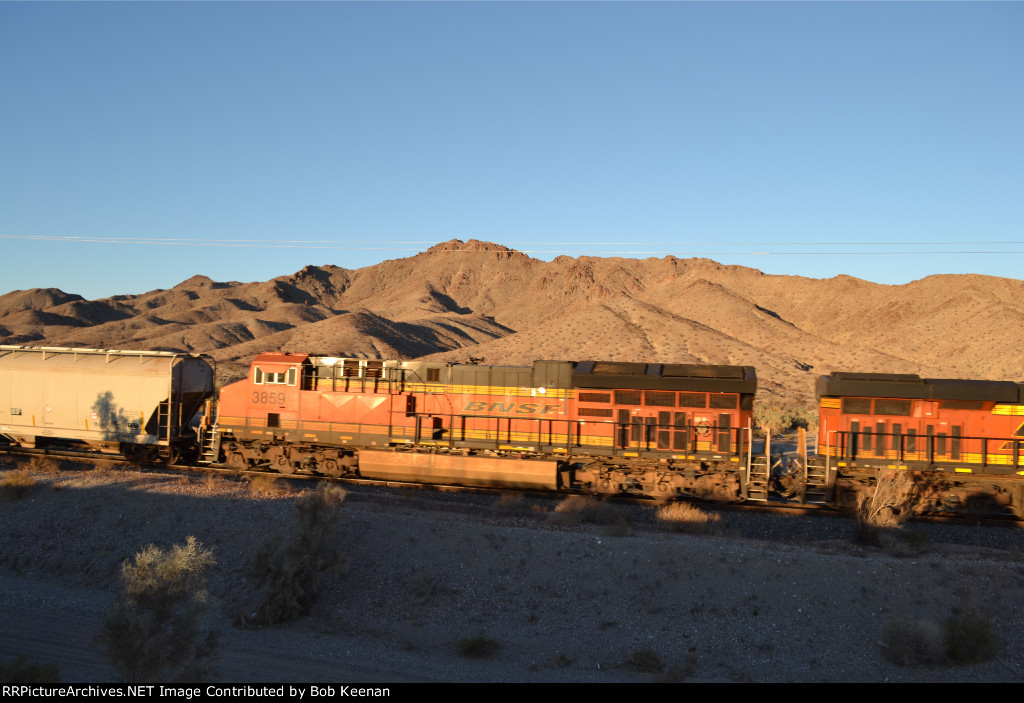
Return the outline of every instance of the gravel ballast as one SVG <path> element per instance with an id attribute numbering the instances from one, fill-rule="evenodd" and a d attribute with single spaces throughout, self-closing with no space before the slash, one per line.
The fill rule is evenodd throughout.
<path id="1" fill-rule="evenodd" d="M 559 499 L 524 497 L 516 500 L 393 489 L 350 488 L 332 538 L 345 558 L 343 567 L 322 576 L 318 601 L 309 615 L 279 626 L 242 630 L 231 625 L 250 605 L 253 587 L 245 572 L 257 550 L 271 535 L 295 529 L 295 498 L 311 484 L 283 484 L 260 491 L 241 480 L 108 469 L 32 472 L 36 485 L 21 498 L 0 504 L 3 549 L 0 558 L 1 657 L 5 662 L 21 655 L 58 666 L 65 681 L 117 681 L 120 677 L 93 641 L 117 591 L 120 565 L 149 543 L 167 548 L 193 535 L 214 553 L 217 563 L 208 573 L 214 620 L 222 639 L 218 680 L 244 682 L 562 681 L 944 681 L 987 682 L 1019 681 L 1024 667 L 1024 534 L 1020 529 L 973 525 L 913 524 L 887 548 L 854 545 L 852 518 L 722 511 L 706 535 L 674 531 L 656 523 L 653 506 L 614 506 L 598 524 L 583 523 L 556 511 Z M 952 614 L 974 612 L 992 624 L 999 641 L 997 658 L 969 665 L 898 666 L 882 645 L 882 629 L 896 619 L 922 619 L 941 626 Z"/>

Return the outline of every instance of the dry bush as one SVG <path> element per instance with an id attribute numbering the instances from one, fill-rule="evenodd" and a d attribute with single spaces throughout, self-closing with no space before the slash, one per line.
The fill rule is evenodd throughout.
<path id="1" fill-rule="evenodd" d="M 785 433 L 792 426 L 794 419 L 794 413 L 791 408 L 775 403 L 757 404 L 754 409 L 754 420 L 757 427 L 767 434 Z"/>
<path id="2" fill-rule="evenodd" d="M 487 638 L 483 636 L 474 637 L 461 639 L 457 644 L 458 649 L 461 655 L 465 657 L 476 658 L 482 658 L 491 656 L 500 649 L 500 642 Z"/>
<path id="3" fill-rule="evenodd" d="M 912 509 L 915 499 L 913 479 L 908 471 L 881 469 L 876 472 L 874 492 L 861 496 L 856 513 L 856 526 L 855 539 L 857 543 L 884 547 L 888 534 L 901 527 L 912 514 Z"/>
<path id="4" fill-rule="evenodd" d="M 16 470 L 8 473 L 0 480 L 0 491 L 5 499 L 15 501 L 19 500 L 34 488 L 37 484 L 27 470 Z"/>
<path id="5" fill-rule="evenodd" d="M 32 457 L 28 463 L 27 470 L 42 473 L 58 473 L 60 470 L 60 461 L 52 457 L 36 455 Z"/>
<path id="6" fill-rule="evenodd" d="M 520 516 L 529 515 L 532 511 L 532 507 L 526 504 L 524 496 L 519 493 L 503 493 L 499 498 L 494 505 L 495 511 L 501 515 L 510 516 Z"/>
<path id="7" fill-rule="evenodd" d="M 619 524 L 628 524 L 628 520 L 624 512 L 610 504 L 599 500 L 592 496 L 573 495 L 567 497 L 558 504 L 548 518 L 553 524 L 565 526 L 574 526 L 583 523 L 593 523 L 607 526 Z"/>
<path id="8" fill-rule="evenodd" d="M 0 663 L 0 683 L 6 684 L 61 683 L 58 666 L 29 661 L 26 657 L 22 656 L 8 663 Z"/>
<path id="9" fill-rule="evenodd" d="M 448 590 L 433 574 L 423 572 L 411 580 L 407 587 L 407 591 L 414 606 L 421 607 L 428 605 Z"/>
<path id="10" fill-rule="evenodd" d="M 998 647 L 998 639 L 992 621 L 976 611 L 970 609 L 955 613 L 945 622 L 945 638 L 947 655 L 952 662 L 959 664 L 970 664 L 989 660 L 995 657 Z"/>
<path id="11" fill-rule="evenodd" d="M 263 474 L 256 474 L 248 478 L 250 493 L 256 497 L 276 497 L 286 495 L 290 493 L 288 485 L 284 482 L 279 481 L 279 477 Z"/>
<path id="12" fill-rule="evenodd" d="M 879 635 L 879 644 L 882 648 L 884 656 L 893 663 L 902 666 L 917 666 L 938 664 L 945 661 L 946 649 L 942 627 L 937 623 L 929 619 L 901 618 L 890 618 L 883 623 Z"/>
<path id="13" fill-rule="evenodd" d="M 212 675 L 212 664 L 217 654 L 217 634 L 203 627 L 203 617 L 208 605 L 205 587 L 205 569 L 215 563 L 212 552 L 190 535 L 185 543 L 163 551 L 151 544 L 122 566 L 122 592 L 109 610 L 98 639 L 105 647 L 109 660 L 122 671 L 126 682 L 159 681 L 192 681 Z"/>
<path id="14" fill-rule="evenodd" d="M 946 664 L 964 665 L 986 661 L 995 657 L 998 649 L 998 640 L 992 621 L 973 610 L 969 609 L 952 614 L 942 625 L 932 620 L 921 618 L 891 618 L 884 622 L 879 634 L 879 643 L 886 658 L 900 666 L 924 666 Z"/>
<path id="15" fill-rule="evenodd" d="M 309 613 L 319 591 L 319 579 L 322 574 L 341 567 L 344 561 L 329 538 L 338 518 L 338 509 L 346 495 L 345 491 L 324 482 L 317 491 L 302 497 L 296 501 L 298 526 L 290 541 L 279 535 L 265 543 L 257 552 L 250 568 L 250 574 L 259 585 L 256 605 L 239 618 L 241 623 L 272 624 L 286 621 Z"/>
<path id="16" fill-rule="evenodd" d="M 699 534 L 708 532 L 712 524 L 720 522 L 720 514 L 706 512 L 694 504 L 683 501 L 677 501 L 659 507 L 656 513 L 657 520 L 677 531 Z"/>
<path id="17" fill-rule="evenodd" d="M 647 648 L 632 651 L 624 663 L 624 667 L 643 673 L 659 673 L 664 670 L 664 666 L 659 656 L 653 649 Z"/>

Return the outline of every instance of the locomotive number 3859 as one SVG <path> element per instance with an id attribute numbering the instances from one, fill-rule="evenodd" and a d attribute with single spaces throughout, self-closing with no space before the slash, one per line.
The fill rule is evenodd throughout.
<path id="1" fill-rule="evenodd" d="M 286 401 L 286 397 L 284 393 L 262 392 L 254 391 L 252 394 L 252 404 L 262 404 L 283 405 Z"/>

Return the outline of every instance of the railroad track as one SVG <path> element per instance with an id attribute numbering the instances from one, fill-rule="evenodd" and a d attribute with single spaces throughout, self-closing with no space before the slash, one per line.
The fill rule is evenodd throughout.
<path id="1" fill-rule="evenodd" d="M 568 491 L 511 490 L 502 488 L 425 483 L 358 477 L 332 477 L 297 472 L 289 474 L 255 468 L 245 469 L 212 465 L 153 462 L 140 462 L 117 455 L 58 448 L 38 449 L 7 446 L 0 448 L 0 452 L 19 459 L 45 458 L 99 464 L 132 466 L 144 471 L 177 471 L 215 475 L 231 478 L 253 480 L 256 476 L 292 482 L 312 481 L 320 483 L 397 489 L 402 490 L 501 496 L 513 493 L 532 499 L 557 499 L 575 495 L 585 496 L 591 494 Z M 828 505 L 804 504 L 783 500 L 767 502 L 707 502 L 702 504 L 717 511 L 764 512 L 795 516 L 806 515 L 849 517 L 851 513 Z M 954 513 L 931 513 L 917 515 L 913 518 L 918 521 L 997 525 L 1004 526 L 1009 524 L 1024 526 L 1024 520 L 1013 516 L 990 516 L 962 515 Z M 598 498 L 621 505 L 656 506 L 666 503 L 649 497 L 622 494 Z"/>

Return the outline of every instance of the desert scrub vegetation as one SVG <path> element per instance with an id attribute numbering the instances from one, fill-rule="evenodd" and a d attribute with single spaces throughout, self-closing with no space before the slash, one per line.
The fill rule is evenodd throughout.
<path id="1" fill-rule="evenodd" d="M 657 652 L 649 648 L 643 648 L 631 652 L 623 663 L 624 667 L 642 673 L 660 673 L 664 670 L 664 666 Z"/>
<path id="2" fill-rule="evenodd" d="M 0 493 L 5 499 L 15 501 L 19 500 L 29 493 L 38 484 L 27 470 L 14 470 L 6 473 L 0 481 Z"/>
<path id="3" fill-rule="evenodd" d="M 947 650 L 947 655 L 952 662 L 959 664 L 969 664 L 989 660 L 995 657 L 998 649 L 998 638 L 992 621 L 974 609 L 968 609 L 955 612 L 945 621 L 945 639 Z"/>
<path id="4" fill-rule="evenodd" d="M 973 609 L 956 610 L 942 624 L 929 618 L 891 618 L 882 623 L 879 633 L 879 644 L 885 657 L 893 663 L 902 666 L 926 666 L 971 664 L 989 660 L 995 657 L 998 649 L 998 639 L 992 621 Z"/>
<path id="5" fill-rule="evenodd" d="M 28 462 L 27 471 L 52 474 L 57 473 L 61 470 L 61 465 L 59 461 L 53 457 L 36 455 L 32 457 Z"/>
<path id="6" fill-rule="evenodd" d="M 494 509 L 498 514 L 511 517 L 529 515 L 532 511 L 532 507 L 526 503 L 524 496 L 520 493 L 503 493 L 494 504 Z"/>
<path id="7" fill-rule="evenodd" d="M 575 526 L 585 523 L 592 523 L 605 526 L 628 525 L 628 518 L 623 511 L 608 503 L 591 496 L 571 495 L 562 500 L 548 516 L 548 520 L 553 524 L 563 526 Z"/>
<path id="8" fill-rule="evenodd" d="M 755 403 L 753 414 L 756 427 L 767 434 L 785 434 L 802 426 L 810 432 L 817 429 L 817 414 L 815 409 L 774 402 L 767 403 Z"/>
<path id="9" fill-rule="evenodd" d="M 483 658 L 491 656 L 497 652 L 500 648 L 500 644 L 498 641 L 481 636 L 460 639 L 457 644 L 458 651 L 463 657 L 472 658 Z"/>
<path id="10" fill-rule="evenodd" d="M 257 585 L 256 604 L 239 616 L 240 624 L 275 624 L 308 614 L 317 597 L 321 575 L 341 567 L 346 563 L 330 538 L 339 516 L 338 509 L 346 495 L 345 491 L 324 482 L 316 491 L 300 497 L 296 502 L 297 524 L 290 538 L 280 533 L 264 543 L 256 552 L 249 568 L 249 575 Z"/>
<path id="11" fill-rule="evenodd" d="M 256 497 L 275 497 L 287 495 L 290 491 L 286 483 L 279 480 L 279 477 L 262 474 L 256 474 L 247 478 L 250 493 Z"/>
<path id="12" fill-rule="evenodd" d="M 860 544 L 875 546 L 891 546 L 895 540 L 892 533 L 902 527 L 912 514 L 915 497 L 913 478 L 907 471 L 881 469 L 876 471 L 874 491 L 861 494 L 856 511 L 856 525 L 854 541 Z"/>
<path id="13" fill-rule="evenodd" d="M 184 545 L 177 545 L 165 550 L 150 544 L 122 566 L 122 591 L 108 611 L 97 639 L 104 646 L 109 660 L 122 671 L 125 681 L 131 683 L 150 681 L 195 681 L 211 676 L 218 651 L 218 639 L 215 632 L 203 625 L 209 603 L 205 574 L 206 569 L 215 563 L 212 552 L 190 535 Z"/>
<path id="14" fill-rule="evenodd" d="M 34 661 L 29 661 L 26 657 L 22 656 L 10 662 L 0 662 L 0 683 L 7 684 L 32 684 L 61 683 L 59 668 L 51 664 L 44 664 Z"/>
<path id="15" fill-rule="evenodd" d="M 698 534 L 708 533 L 712 525 L 720 521 L 720 515 L 716 513 L 708 513 L 692 503 L 681 501 L 677 501 L 659 507 L 656 512 L 656 518 L 659 523 L 667 526 L 676 531 Z"/>

